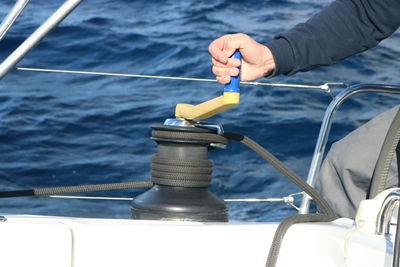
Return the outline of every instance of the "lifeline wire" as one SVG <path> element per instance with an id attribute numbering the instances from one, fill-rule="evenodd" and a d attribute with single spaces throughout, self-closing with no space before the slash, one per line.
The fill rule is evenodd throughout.
<path id="1" fill-rule="evenodd" d="M 284 202 L 288 204 L 290 206 L 297 210 L 299 210 L 299 206 L 298 208 L 294 203 L 295 199 L 294 196 L 299 195 L 303 195 L 303 191 L 298 193 L 294 193 L 284 197 L 276 198 L 244 198 L 228 199 L 224 199 L 225 202 L 245 202 L 252 203 L 259 202 L 257 203 L 266 202 Z M 47 197 L 53 198 L 70 199 L 93 200 L 102 200 L 131 201 L 135 199 L 133 198 L 121 197 L 114 197 L 92 196 L 82 196 L 60 195 L 50 195 Z"/>
<path id="2" fill-rule="evenodd" d="M 73 199 L 78 199 L 99 200 L 110 200 L 127 201 L 131 201 L 135 198 L 127 197 L 129 198 L 123 197 L 113 197 L 91 196 L 81 196 L 61 195 L 49 195 L 48 197 L 54 198 Z M 224 201 L 229 202 L 293 202 L 294 198 L 290 195 L 288 195 L 288 196 L 280 198 L 248 198 L 228 199 L 224 199 Z"/>
<path id="3" fill-rule="evenodd" d="M 80 71 L 76 70 L 68 70 L 54 69 L 34 68 L 20 67 L 16 70 L 26 71 L 47 72 L 78 74 L 90 75 L 113 76 L 139 78 L 164 79 L 175 80 L 185 80 L 189 81 L 210 82 L 218 82 L 214 79 L 195 78 L 189 77 L 184 77 L 162 76 L 134 74 L 115 73 L 101 72 Z M 242 84 L 246 84 L 258 86 L 288 87 L 289 88 L 298 88 L 317 89 L 322 90 L 327 93 L 330 93 L 330 85 L 344 85 L 344 83 L 338 82 L 327 83 L 320 85 L 313 85 L 291 84 L 276 83 L 254 82 L 239 82 Z"/>

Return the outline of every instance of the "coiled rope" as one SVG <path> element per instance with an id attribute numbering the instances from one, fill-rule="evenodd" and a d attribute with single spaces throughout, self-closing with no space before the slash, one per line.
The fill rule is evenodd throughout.
<path id="1" fill-rule="evenodd" d="M 212 175 L 212 170 L 213 162 L 210 160 L 197 160 L 179 159 L 175 159 L 163 158 L 155 155 L 152 158 L 151 172 L 152 176 L 152 182 L 159 185 L 163 185 L 181 187 L 209 187 L 211 184 Z"/>

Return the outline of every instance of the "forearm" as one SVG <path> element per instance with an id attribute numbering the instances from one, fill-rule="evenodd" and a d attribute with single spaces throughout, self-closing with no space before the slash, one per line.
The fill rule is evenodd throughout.
<path id="1" fill-rule="evenodd" d="M 400 0 L 337 0 L 317 14 L 305 23 L 300 24 L 283 34 L 276 36 L 275 39 L 267 44 L 271 51 L 274 57 L 276 66 L 273 76 L 281 74 L 290 75 L 300 71 L 306 71 L 320 66 L 332 64 L 352 55 L 366 50 L 375 46 L 382 40 L 391 35 L 400 26 Z"/>

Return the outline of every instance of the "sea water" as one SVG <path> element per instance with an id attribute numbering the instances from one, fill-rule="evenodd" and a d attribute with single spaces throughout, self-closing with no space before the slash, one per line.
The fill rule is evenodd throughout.
<path id="1" fill-rule="evenodd" d="M 199 103 L 220 95 L 223 87 L 215 83 L 95 76 L 68 74 L 26 72 L 14 70 L 0 82 L 0 190 L 18 190 L 45 187 L 149 180 L 150 156 L 155 153 L 155 143 L 149 139 L 151 132 L 150 128 L 173 116 L 176 103 Z M 204 78 L 214 78 L 207 48 L 212 40 L 226 33 L 245 32 L 260 42 L 266 42 L 276 35 L 305 20 L 329 3 L 327 0 L 249 1 L 214 0 L 203 1 L 86 0 L 17 66 L 28 67 Z M 240 105 L 209 120 L 224 124 L 225 130 L 249 136 L 267 148 L 302 177 L 306 177 L 323 114 L 332 97 L 319 90 L 253 86 L 243 86 Z M 258 156 L 239 144 L 231 143 L 226 150 L 213 151 L 209 154 L 215 165 L 212 191 L 222 198 L 255 198 L 282 197 L 300 190 Z M 268 81 L 280 83 L 322 84 L 326 82 L 362 83 L 400 83 L 400 34 L 396 33 L 376 48 L 335 65 L 288 77 L 277 77 Z M 70 200 L 41 198 L 0 199 L 0 213 L 36 214 L 91 217 L 130 218 L 130 201 Z M 335 119 L 329 143 L 339 139 L 374 116 L 399 102 L 399 97 L 364 94 L 350 100 L 342 106 Z M 36 0 L 31 2 L 0 44 L 0 55 L 3 60 L 64 1 Z M 230 203 L 232 221 L 257 221 L 278 220 L 297 211 L 283 203 Z M 93 196 L 133 197 L 143 190 L 128 190 L 85 194 Z M 15 1 L 3 0 L 0 4 L 0 17 L 4 17 Z M 335 87 L 332 92 L 338 93 L 342 88 Z"/>

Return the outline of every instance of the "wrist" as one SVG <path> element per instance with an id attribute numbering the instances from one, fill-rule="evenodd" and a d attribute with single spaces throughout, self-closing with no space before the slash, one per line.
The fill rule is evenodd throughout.
<path id="1" fill-rule="evenodd" d="M 276 65 L 274 57 L 271 51 L 267 46 L 263 45 L 263 50 L 264 50 L 262 54 L 264 55 L 263 66 L 263 75 L 264 77 L 269 76 L 275 71 Z"/>
<path id="2" fill-rule="evenodd" d="M 283 74 L 284 75 L 289 75 L 293 74 L 293 72 L 295 65 L 295 60 L 292 47 L 287 39 L 279 37 L 281 38 L 276 38 L 265 44 L 268 48 L 274 60 L 275 66 L 273 71 L 265 78 L 268 78 Z"/>

